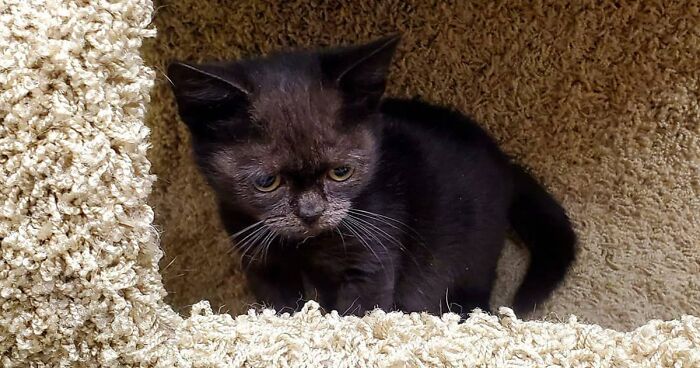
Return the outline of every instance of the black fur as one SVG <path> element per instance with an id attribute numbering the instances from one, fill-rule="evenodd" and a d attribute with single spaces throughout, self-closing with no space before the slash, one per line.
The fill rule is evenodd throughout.
<path id="1" fill-rule="evenodd" d="M 437 313 L 448 309 L 466 314 L 476 307 L 488 310 L 498 260 L 508 228 L 512 227 L 532 253 L 531 265 L 514 302 L 518 312 L 527 312 L 551 294 L 574 259 L 576 239 L 564 210 L 525 170 L 510 162 L 493 141 L 477 124 L 458 112 L 416 100 L 382 99 L 387 72 L 398 37 L 389 37 L 360 46 L 315 52 L 292 52 L 233 63 L 194 65 L 175 63 L 169 69 L 181 116 L 192 132 L 195 155 L 206 178 L 218 194 L 223 222 L 242 252 L 249 283 L 259 300 L 275 307 L 297 309 L 300 298 L 316 298 L 325 309 L 360 315 L 373 307 Z M 279 176 L 280 187 L 267 193 L 254 188 L 254 179 Z M 328 178 L 338 165 L 355 169 L 351 177 L 341 183 Z M 299 220 L 310 207 L 319 218 Z"/>

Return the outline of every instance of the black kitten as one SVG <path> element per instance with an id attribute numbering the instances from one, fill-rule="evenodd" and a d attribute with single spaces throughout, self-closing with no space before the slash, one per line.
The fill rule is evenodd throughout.
<path id="1" fill-rule="evenodd" d="M 173 63 L 168 69 L 181 117 L 190 129 L 197 162 L 218 196 L 222 219 L 242 255 L 250 286 L 260 301 L 278 308 L 296 308 L 301 297 L 313 298 L 328 310 L 360 314 L 373 307 L 438 313 L 447 299 L 467 313 L 477 306 L 487 311 L 497 263 L 509 225 L 514 229 L 531 252 L 531 264 L 513 304 L 520 313 L 530 311 L 536 303 L 545 299 L 563 278 L 575 255 L 575 236 L 564 210 L 530 175 L 510 161 L 479 126 L 460 113 L 414 100 L 382 99 L 389 65 L 399 37 L 389 37 L 356 47 L 310 52 L 279 53 L 265 58 L 204 65 Z"/>

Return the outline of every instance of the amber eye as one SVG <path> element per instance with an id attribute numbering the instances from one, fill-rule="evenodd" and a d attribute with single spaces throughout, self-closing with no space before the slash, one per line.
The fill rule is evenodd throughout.
<path id="1" fill-rule="evenodd" d="M 341 182 L 346 180 L 351 177 L 354 171 L 350 166 L 341 166 L 330 170 L 328 174 L 331 179 L 335 181 Z"/>
<path id="2" fill-rule="evenodd" d="M 258 178 L 254 180 L 254 185 L 256 189 L 262 192 L 272 192 L 280 186 L 281 180 L 280 175 L 269 175 L 267 176 L 263 176 Z"/>

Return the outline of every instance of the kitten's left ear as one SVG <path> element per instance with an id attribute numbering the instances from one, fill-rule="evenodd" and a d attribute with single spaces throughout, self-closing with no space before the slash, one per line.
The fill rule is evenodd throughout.
<path id="1" fill-rule="evenodd" d="M 401 38 L 401 34 L 396 34 L 361 45 L 328 51 L 321 55 L 321 69 L 326 80 L 342 91 L 348 103 L 353 104 L 362 104 L 369 109 L 376 107 L 385 89 L 388 72 L 394 52 Z"/>

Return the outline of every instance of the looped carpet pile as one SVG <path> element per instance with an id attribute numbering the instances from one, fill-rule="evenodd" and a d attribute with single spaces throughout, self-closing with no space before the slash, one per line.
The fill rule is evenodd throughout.
<path id="1" fill-rule="evenodd" d="M 700 273 L 700 107 L 700 11 L 696 2 L 585 3 L 364 1 L 351 2 L 167 1 L 155 7 L 150 0 L 0 0 L 0 355 L 1 367 L 145 366 L 164 367 L 307 366 L 347 367 L 462 366 L 588 366 L 700 367 L 700 317 Z M 562 289 L 533 316 L 548 320 L 521 321 L 506 307 L 491 315 L 477 311 L 461 325 L 457 316 L 373 312 L 362 319 L 321 312 L 313 301 L 293 316 L 255 310 L 235 317 L 220 311 L 246 312 L 249 301 L 233 255 L 228 255 L 210 196 L 188 157 L 187 133 L 176 118 L 166 82 L 158 72 L 169 58 L 221 58 L 269 51 L 277 47 L 337 43 L 364 39 L 397 29 L 407 33 L 394 70 L 391 94 L 420 94 L 473 113 L 512 154 L 533 168 L 571 212 L 581 238 L 581 257 Z M 502 280 L 515 279 L 512 269 L 518 258 L 514 251 L 503 262 Z M 508 296 L 495 296 L 496 307 Z"/>

